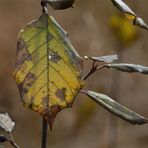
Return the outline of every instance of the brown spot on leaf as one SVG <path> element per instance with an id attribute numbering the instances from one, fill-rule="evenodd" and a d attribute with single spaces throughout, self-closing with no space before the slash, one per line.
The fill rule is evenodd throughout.
<path id="1" fill-rule="evenodd" d="M 49 41 L 53 39 L 53 35 L 50 33 L 48 33 L 48 39 Z"/>
<path id="2" fill-rule="evenodd" d="M 17 53 L 22 49 L 27 46 L 26 45 L 26 44 L 24 40 L 20 37 L 17 42 Z"/>
<path id="3" fill-rule="evenodd" d="M 26 60 L 32 60 L 32 58 L 28 50 L 28 48 L 25 42 L 22 38 L 19 38 L 17 44 L 17 58 L 16 65 L 16 69 L 20 67 Z"/>
<path id="4" fill-rule="evenodd" d="M 44 108 L 40 108 L 38 111 L 44 118 L 45 119 L 48 121 L 50 128 L 50 130 L 52 130 L 52 126 L 56 116 L 59 111 L 60 113 L 60 109 L 61 110 L 59 105 L 54 105 L 50 107 L 50 111 L 48 108 L 42 109 Z"/>
<path id="5" fill-rule="evenodd" d="M 66 94 L 66 88 L 61 88 L 63 89 L 57 89 L 55 95 L 56 93 L 56 96 L 62 100 L 65 100 Z"/>
<path id="6" fill-rule="evenodd" d="M 36 80 L 36 75 L 34 73 L 30 72 L 26 75 L 25 81 L 25 85 L 28 85 L 26 86 L 31 87 L 34 82 L 35 78 Z"/>
<path id="7" fill-rule="evenodd" d="M 53 123 L 58 112 L 60 112 L 61 108 L 60 110 L 60 106 L 56 105 L 54 105 L 53 107 L 52 105 L 50 112 L 48 116 L 48 120 L 50 128 L 51 131 L 52 129 Z"/>
<path id="8" fill-rule="evenodd" d="M 28 91 L 28 89 L 26 87 L 25 88 L 21 82 L 18 86 L 21 98 L 21 102 L 24 102 L 24 96 Z"/>
<path id="9" fill-rule="evenodd" d="M 29 72 L 26 77 L 26 81 L 28 79 L 35 79 L 36 77 L 36 75 L 34 73 L 30 72 Z"/>
<path id="10" fill-rule="evenodd" d="M 24 95 L 27 93 L 29 89 L 32 85 L 33 84 L 36 77 L 36 75 L 35 74 L 30 72 L 31 73 L 28 73 L 25 79 L 24 84 L 23 82 L 19 84 L 18 85 L 19 90 L 21 98 L 21 101 L 25 100 L 24 99 Z"/>
<path id="11" fill-rule="evenodd" d="M 50 60 L 55 63 L 59 62 L 61 59 L 61 57 L 57 54 L 59 53 L 53 52 L 49 55 L 49 60 Z"/>

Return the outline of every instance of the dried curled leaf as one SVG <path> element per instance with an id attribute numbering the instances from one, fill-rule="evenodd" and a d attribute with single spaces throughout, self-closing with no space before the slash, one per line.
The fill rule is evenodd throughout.
<path id="1" fill-rule="evenodd" d="M 148 74 L 148 67 L 140 65 L 131 64 L 123 63 L 120 63 L 116 64 L 108 64 L 104 66 L 108 68 L 113 68 L 120 71 L 127 72 L 131 73 L 136 72 L 144 74 Z"/>
<path id="2" fill-rule="evenodd" d="M 118 103 L 109 97 L 103 94 L 98 93 L 91 91 L 81 91 L 91 98 L 97 103 L 112 113 L 121 118 L 133 124 L 139 124 L 139 125 L 143 124 L 148 123 L 148 120 L 142 116 L 132 111 L 126 107 Z"/>
<path id="3" fill-rule="evenodd" d="M 82 59 L 75 50 L 72 46 L 68 38 L 66 33 L 59 25 L 52 16 L 50 16 L 47 14 L 43 14 L 40 18 L 28 24 L 20 33 L 18 38 L 17 49 L 17 56 L 15 72 L 15 79 L 19 88 L 20 93 L 21 97 L 21 100 L 25 106 L 37 112 L 43 116 L 48 120 L 51 127 L 55 118 L 56 114 L 61 110 L 67 107 L 71 107 L 74 99 L 83 85 L 82 72 Z"/>
<path id="4" fill-rule="evenodd" d="M 13 129 L 15 125 L 15 122 L 13 122 L 8 114 L 9 113 L 1 114 L 0 112 L 0 128 L 1 128 L 7 132 L 11 132 Z"/>
<path id="5" fill-rule="evenodd" d="M 129 20 L 133 21 L 133 24 L 139 26 L 140 27 L 148 30 L 148 26 L 143 20 L 143 19 L 138 17 L 135 13 L 135 11 L 134 13 L 132 9 L 131 11 L 131 8 L 126 4 L 125 4 L 123 0 L 111 0 L 115 7 L 116 7 L 123 13 L 124 13 Z"/>
<path id="6" fill-rule="evenodd" d="M 87 56 L 83 57 L 86 59 L 92 59 L 90 60 L 101 62 L 110 63 L 118 59 L 118 56 L 116 55 L 108 55 L 106 56 L 101 56 L 97 57 Z"/>
<path id="7" fill-rule="evenodd" d="M 55 10 L 60 10 L 70 8 L 68 7 L 73 7 L 74 2 L 76 1 L 74 0 L 47 0 L 47 3 L 51 5 L 51 7 Z"/>

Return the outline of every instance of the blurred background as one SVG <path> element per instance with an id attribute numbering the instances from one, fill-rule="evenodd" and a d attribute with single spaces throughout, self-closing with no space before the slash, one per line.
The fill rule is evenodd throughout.
<path id="1" fill-rule="evenodd" d="M 106 0 L 76 0 L 74 9 L 70 9 L 62 11 L 53 11 L 50 7 L 49 11 L 69 34 L 73 45 L 81 56 L 89 55 L 94 56 L 98 56 L 112 54 L 118 54 L 120 61 L 148 66 L 148 44 L 147 40 L 148 36 L 148 32 L 131 25 L 131 23 L 114 7 L 110 1 Z M 53 131 L 48 134 L 48 147 L 53 148 L 136 148 L 148 148 L 148 126 L 144 125 L 140 126 L 136 125 L 132 125 L 112 115 L 87 97 L 83 95 L 78 95 L 72 109 L 66 109 L 58 114 L 53 127 Z M 12 118 L 16 123 L 16 127 L 13 133 L 15 140 L 21 148 L 40 148 L 41 128 L 42 121 L 40 115 L 25 108 L 21 105 L 19 93 L 13 77 L 16 49 L 17 34 L 27 23 L 39 17 L 41 14 L 40 0 L 26 0 L 22 1 L 18 0 L 0 0 L 0 112 L 8 112 Z M 135 111 L 148 118 L 148 76 L 139 74 L 130 74 L 118 72 L 111 70 L 103 70 L 96 73 L 86 81 L 86 89 L 90 89 L 102 93 L 106 94 Z M 141 16 L 148 24 L 148 9 L 147 0 L 142 0 L 138 1 L 132 0 L 131 1 L 125 0 L 125 2 L 134 9 L 138 16 Z M 87 61 L 84 67 L 84 73 L 88 71 L 88 67 L 92 65 Z M 4 147 L 9 148 L 9 144 Z"/>

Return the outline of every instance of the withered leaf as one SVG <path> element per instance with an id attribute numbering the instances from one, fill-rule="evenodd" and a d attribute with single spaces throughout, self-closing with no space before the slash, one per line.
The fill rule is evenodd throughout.
<path id="1" fill-rule="evenodd" d="M 15 125 L 15 122 L 13 122 L 8 114 L 9 113 L 2 114 L 1 112 L 0 114 L 0 128 L 1 128 L 5 131 L 7 132 L 11 132 L 13 129 Z"/>
<path id="2" fill-rule="evenodd" d="M 89 59 L 100 62 L 110 63 L 118 59 L 118 56 L 116 55 L 108 55 L 106 56 L 93 57 L 91 56 L 85 56 L 86 59 Z"/>
<path id="3" fill-rule="evenodd" d="M 98 93 L 91 91 L 81 91 L 84 93 L 92 99 L 97 103 L 110 112 L 123 119 L 133 124 L 139 124 L 139 125 L 143 124 L 148 123 L 148 119 L 147 119 L 140 115 L 136 113 L 124 106 L 118 103 L 109 97 L 103 94 Z"/>
<path id="4" fill-rule="evenodd" d="M 136 72 L 144 74 L 148 74 L 148 67 L 140 65 L 132 64 L 123 63 L 120 63 L 116 64 L 109 64 L 105 65 L 105 67 L 110 68 L 112 68 L 120 71 L 127 72 L 131 73 Z"/>

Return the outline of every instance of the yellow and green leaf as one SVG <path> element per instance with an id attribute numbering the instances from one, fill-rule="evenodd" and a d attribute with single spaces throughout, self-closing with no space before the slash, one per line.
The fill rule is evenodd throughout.
<path id="1" fill-rule="evenodd" d="M 82 71 L 83 64 L 82 59 L 75 50 L 71 44 L 66 33 L 55 20 L 53 17 L 47 14 L 42 14 L 40 18 L 30 23 L 21 31 L 18 37 L 17 48 L 17 52 L 15 72 L 15 79 L 20 91 L 21 99 L 23 105 L 37 112 L 47 118 L 51 127 L 57 113 L 64 108 L 71 107 L 75 97 L 83 86 Z"/>

